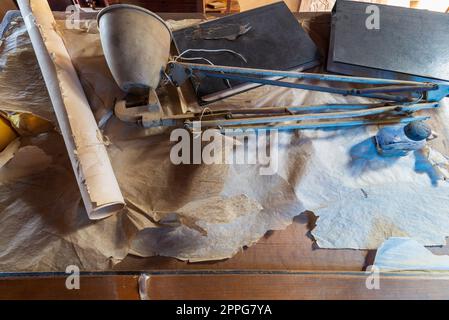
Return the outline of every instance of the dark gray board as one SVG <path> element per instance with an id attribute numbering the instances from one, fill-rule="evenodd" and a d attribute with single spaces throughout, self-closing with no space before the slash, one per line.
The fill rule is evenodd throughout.
<path id="1" fill-rule="evenodd" d="M 280 70 L 286 70 L 310 68 L 319 64 L 320 55 L 316 46 L 283 1 L 277 3 L 203 23 L 174 32 L 174 42 L 179 53 L 189 49 L 230 49 L 242 54 L 249 61 L 246 63 L 234 55 L 227 53 L 212 54 L 208 53 L 189 53 L 184 57 L 205 57 L 215 64 L 219 65 Z M 230 30 L 237 25 L 247 25 L 251 25 L 251 30 L 234 40 L 221 39 L 211 40 L 204 39 L 202 35 L 213 29 L 223 32 L 223 26 Z M 209 78 L 202 80 L 196 94 L 201 97 L 228 89 L 223 80 Z M 234 87 L 243 84 L 232 80 L 230 84 Z M 201 61 L 192 61 L 199 63 L 205 63 Z"/>
<path id="2" fill-rule="evenodd" d="M 332 28 L 327 71 L 353 75 L 416 80 L 428 78 L 449 81 L 449 14 L 384 5 L 377 5 L 380 10 L 380 30 L 370 30 L 366 28 L 366 20 L 369 15 L 365 10 L 372 3 L 365 3 L 342 0 L 337 0 L 332 15 Z"/>

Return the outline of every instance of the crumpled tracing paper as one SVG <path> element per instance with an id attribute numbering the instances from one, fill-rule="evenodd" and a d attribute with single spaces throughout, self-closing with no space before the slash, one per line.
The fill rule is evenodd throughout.
<path id="1" fill-rule="evenodd" d="M 449 199 L 446 182 L 440 181 L 447 161 L 442 153 L 448 132 L 440 132 L 439 145 L 422 156 L 413 154 L 401 159 L 371 159 L 368 140 L 378 131 L 376 127 L 335 130 L 281 132 L 278 136 L 277 170 L 271 175 L 260 175 L 263 165 L 221 164 L 174 165 L 170 159 L 170 152 L 175 143 L 170 141 L 168 132 L 151 129 L 142 129 L 135 125 L 123 123 L 110 114 L 114 100 L 123 96 L 112 79 L 104 59 L 95 22 L 85 22 L 81 29 L 65 29 L 63 21 L 57 26 L 71 56 L 97 120 L 101 125 L 114 171 L 128 207 L 122 213 L 98 222 L 89 221 L 83 208 L 61 137 L 55 131 L 23 140 L 13 159 L 0 169 L 0 270 L 32 270 L 37 271 L 64 270 L 67 265 L 75 264 L 86 270 L 106 270 L 129 254 L 141 256 L 163 255 L 190 261 L 201 261 L 229 258 L 245 246 L 253 244 L 269 230 L 283 229 L 292 222 L 293 217 L 307 210 L 313 211 L 319 218 L 313 234 L 320 246 L 328 248 L 376 248 L 390 236 L 411 236 L 425 245 L 444 245 L 447 233 Z M 365 103 L 369 100 L 265 86 L 209 106 L 215 108 L 261 107 L 354 102 Z M 25 28 L 19 21 L 3 41 L 7 43 L 21 36 L 14 49 L 6 53 L 0 48 L 0 59 L 20 59 L 21 52 L 32 52 Z M 176 88 L 164 87 L 159 90 L 160 101 L 169 114 L 198 106 L 186 106 L 183 98 L 179 99 Z M 32 94 L 28 99 L 31 106 L 24 109 L 50 119 L 53 115 L 50 101 L 32 102 Z M 17 69 L 13 75 L 17 81 L 26 83 L 30 73 L 41 74 L 33 57 L 26 72 Z M 15 108 L 3 99 L 3 95 L 13 95 L 16 89 L 9 88 L 13 92 L 0 93 L 1 108 Z M 444 128 L 446 122 L 439 120 L 436 129 Z M 241 155 L 245 151 L 237 148 L 232 154 Z M 435 119 L 446 116 L 433 113 Z M 434 165 L 441 167 L 440 171 L 434 169 Z M 240 139 L 233 144 L 243 144 Z"/>
<path id="2" fill-rule="evenodd" d="M 304 206 L 319 216 L 316 228 L 311 232 L 321 248 L 377 249 L 385 239 L 391 236 L 411 237 L 426 245 L 444 245 L 449 228 L 449 186 L 447 181 L 438 180 L 445 176 L 430 164 L 434 161 L 422 152 L 416 152 L 402 158 L 383 158 L 376 153 L 372 138 L 376 133 L 375 129 L 359 129 L 336 133 L 315 132 L 320 142 L 313 144 L 314 161 L 308 165 L 308 172 L 303 178 L 296 191 L 302 196 Z M 448 162 L 444 157 L 443 171 Z M 436 150 L 431 150 L 439 155 Z"/>

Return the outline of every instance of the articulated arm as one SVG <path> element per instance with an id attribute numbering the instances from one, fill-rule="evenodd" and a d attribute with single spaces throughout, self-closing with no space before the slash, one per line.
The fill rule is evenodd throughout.
<path id="1" fill-rule="evenodd" d="M 358 96 L 405 103 L 418 99 L 429 102 L 437 102 L 449 95 L 449 83 L 419 82 L 345 76 L 326 74 L 320 74 L 286 71 L 280 71 L 256 69 L 207 65 L 178 62 L 170 62 L 168 65 L 168 76 L 173 84 L 178 86 L 194 75 L 200 78 L 208 77 L 269 85 L 315 91 L 346 95 Z M 273 77 L 282 78 L 287 78 L 301 80 L 311 80 L 341 84 L 355 84 L 368 86 L 366 88 L 358 89 L 300 83 L 294 83 L 281 80 L 272 80 Z"/>

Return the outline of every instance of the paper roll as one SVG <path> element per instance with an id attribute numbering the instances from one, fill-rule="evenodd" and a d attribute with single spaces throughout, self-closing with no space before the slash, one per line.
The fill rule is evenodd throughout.
<path id="1" fill-rule="evenodd" d="M 124 200 L 116 179 L 104 144 L 102 135 L 98 127 L 68 52 L 63 41 L 55 28 L 55 21 L 47 1 L 35 0 L 18 0 L 19 7 L 27 27 L 53 106 L 65 143 L 86 209 L 90 219 L 101 219 L 120 211 L 124 206 Z"/>

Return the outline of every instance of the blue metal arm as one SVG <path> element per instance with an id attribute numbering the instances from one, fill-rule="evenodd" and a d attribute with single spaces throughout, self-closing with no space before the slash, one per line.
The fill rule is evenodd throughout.
<path id="1" fill-rule="evenodd" d="M 323 92 L 345 95 L 358 96 L 407 103 L 419 97 L 424 101 L 437 102 L 449 95 L 449 83 L 437 82 L 423 82 L 357 77 L 326 74 L 319 74 L 289 71 L 282 71 L 206 65 L 190 63 L 176 62 L 172 62 L 168 64 L 169 72 L 169 76 L 174 83 L 179 85 L 194 74 L 198 74 L 201 77 L 208 77 L 246 82 L 250 82 L 276 86 Z M 374 86 L 376 85 L 381 87 L 372 87 L 360 89 L 356 89 L 352 88 L 348 89 L 342 88 L 300 83 L 294 83 L 286 81 L 267 79 L 273 77 L 289 78 L 303 80 L 314 80 L 326 82 L 357 84 Z M 397 93 L 405 93 L 410 95 L 397 95 Z"/>

